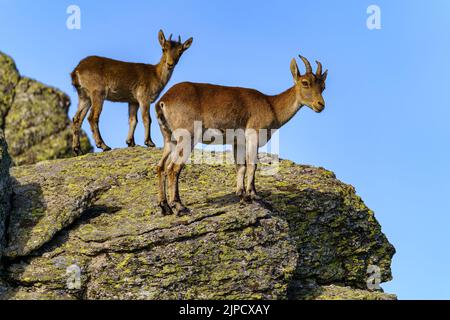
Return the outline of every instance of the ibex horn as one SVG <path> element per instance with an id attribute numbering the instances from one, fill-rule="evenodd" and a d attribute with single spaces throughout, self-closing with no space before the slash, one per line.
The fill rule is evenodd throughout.
<path id="1" fill-rule="evenodd" d="M 299 56 L 305 65 L 306 69 L 306 73 L 312 73 L 312 68 L 310 63 L 306 58 L 301 55 L 299 55 Z"/>
<path id="2" fill-rule="evenodd" d="M 170 34 L 168 41 L 171 41 L 172 39 L 172 34 Z"/>
<path id="3" fill-rule="evenodd" d="M 181 45 L 181 36 L 179 34 L 178 41 Z"/>
<path id="4" fill-rule="evenodd" d="M 318 61 L 316 61 L 317 65 L 316 76 L 319 77 L 322 75 L 322 64 Z"/>

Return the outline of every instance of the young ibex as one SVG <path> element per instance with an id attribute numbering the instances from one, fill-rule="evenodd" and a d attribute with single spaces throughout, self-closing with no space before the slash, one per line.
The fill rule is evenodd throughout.
<path id="1" fill-rule="evenodd" d="M 159 205 L 163 214 L 182 214 L 190 211 L 181 203 L 178 187 L 178 179 L 185 162 L 194 146 L 198 143 L 194 138 L 203 135 L 194 132 L 194 122 L 201 122 L 203 131 L 212 128 L 223 133 L 228 129 L 240 130 L 244 132 L 244 138 L 240 142 L 236 139 L 232 140 L 233 149 L 237 173 L 237 188 L 236 193 L 244 200 L 253 200 L 258 199 L 254 181 L 259 147 L 263 146 L 270 138 L 270 130 L 280 128 L 294 116 L 301 107 L 305 105 L 319 113 L 324 109 L 325 103 L 321 93 L 325 90 L 325 81 L 327 77 L 327 70 L 322 74 L 322 64 L 317 61 L 317 72 L 313 74 L 311 65 L 307 59 L 300 56 L 306 67 L 306 73 L 301 76 L 295 58 L 291 63 L 290 68 L 295 82 L 294 86 L 279 95 L 269 96 L 252 89 L 185 82 L 175 85 L 164 95 L 156 105 L 157 116 L 164 139 L 164 146 L 163 155 L 158 165 L 159 191 Z M 187 132 L 187 144 L 185 140 L 186 134 L 183 134 L 182 139 L 172 139 L 172 134 L 177 129 Z M 259 139 L 262 129 L 269 130 L 266 141 Z M 167 184 L 168 202 L 166 195 L 166 180 Z M 238 155 L 242 149 L 244 155 Z"/>
<path id="2" fill-rule="evenodd" d="M 79 100 L 78 109 L 73 119 L 73 150 L 75 154 L 80 154 L 80 129 L 87 112 L 92 108 L 88 119 L 95 139 L 96 146 L 104 151 L 110 150 L 103 140 L 99 131 L 99 118 L 105 100 L 116 102 L 127 102 L 129 106 L 129 130 L 126 142 L 129 147 L 135 146 L 134 134 L 137 123 L 137 112 L 140 107 L 145 130 L 145 144 L 149 147 L 154 147 L 150 132 L 151 120 L 149 111 L 150 105 L 155 101 L 170 79 L 174 69 L 184 51 L 192 45 L 193 37 L 181 44 L 181 37 L 176 41 L 172 41 L 172 34 L 167 41 L 161 29 L 157 36 L 163 52 L 160 62 L 156 65 L 124 62 L 96 56 L 91 56 L 82 60 L 71 74 L 72 82 L 78 93 Z"/>

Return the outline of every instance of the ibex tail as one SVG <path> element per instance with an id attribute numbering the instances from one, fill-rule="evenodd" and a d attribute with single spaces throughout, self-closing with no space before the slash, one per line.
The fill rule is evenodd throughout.
<path id="1" fill-rule="evenodd" d="M 162 131 L 170 136 L 171 136 L 172 132 L 168 124 L 164 114 L 164 108 L 166 108 L 168 106 L 161 100 L 157 102 L 156 107 L 156 111 L 158 122 L 160 126 Z"/>
<path id="2" fill-rule="evenodd" d="M 70 75 L 71 75 L 72 83 L 72 84 L 77 90 L 78 91 L 81 86 L 79 80 L 77 72 L 77 69 L 73 70 L 75 71 L 72 71 Z"/>

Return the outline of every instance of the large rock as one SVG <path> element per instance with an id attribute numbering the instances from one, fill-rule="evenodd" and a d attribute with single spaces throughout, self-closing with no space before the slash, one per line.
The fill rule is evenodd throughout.
<path id="1" fill-rule="evenodd" d="M 258 174 L 257 184 L 264 201 L 243 206 L 233 193 L 234 179 L 234 165 L 188 165 L 182 175 L 180 188 L 185 202 L 192 210 L 192 214 L 184 217 L 158 215 L 155 167 L 161 155 L 160 151 L 134 148 L 70 159 L 43 162 L 33 166 L 14 167 L 11 172 L 15 179 L 8 244 L 5 254 L 8 258 L 0 288 L 0 296 L 5 299 L 281 299 L 392 299 L 396 296 L 367 291 L 368 266 L 379 266 L 381 282 L 391 280 L 390 262 L 395 250 L 385 237 L 372 212 L 355 193 L 354 188 L 337 180 L 332 172 L 319 168 L 297 165 L 289 161 L 282 161 L 278 172 L 271 175 Z"/>
<path id="2" fill-rule="evenodd" d="M 10 165 L 11 163 L 7 148 L 7 145 L 2 131 L 0 128 L 0 265 L 2 259 L 3 251 L 5 243 L 5 232 L 6 222 L 8 218 L 10 210 L 10 200 L 12 188 L 11 187 L 11 181 L 9 173 Z"/>
<path id="3" fill-rule="evenodd" d="M 0 129 L 5 130 L 4 121 L 8 113 L 14 99 L 15 92 L 15 88 L 20 78 L 20 76 L 13 59 L 6 55 L 0 52 Z"/>
<path id="4" fill-rule="evenodd" d="M 5 131 L 5 135 L 9 146 L 9 151 L 15 165 L 30 164 L 45 160 L 70 157 L 72 155 L 71 146 L 72 136 L 68 114 L 70 103 L 69 97 L 64 93 L 54 88 L 49 87 L 37 81 L 24 77 L 20 77 L 12 59 L 0 52 L 0 107 L 0 124 Z M 81 147 L 83 154 L 92 151 L 92 147 L 87 137 L 83 131 L 81 138 Z"/>

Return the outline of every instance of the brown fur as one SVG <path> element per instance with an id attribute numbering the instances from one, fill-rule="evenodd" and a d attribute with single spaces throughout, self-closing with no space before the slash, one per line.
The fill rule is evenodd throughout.
<path id="1" fill-rule="evenodd" d="M 236 162 L 237 176 L 237 194 L 247 200 L 257 199 L 254 181 L 258 148 L 263 144 L 253 132 L 259 133 L 259 129 L 278 129 L 291 119 L 303 105 L 307 105 L 315 111 L 320 112 L 324 109 L 325 103 L 322 94 L 324 90 L 327 71 L 322 74 L 322 65 L 318 62 L 318 70 L 313 74 L 309 63 L 305 58 L 301 57 L 305 64 L 307 73 L 301 76 L 294 58 L 291 63 L 291 71 L 294 78 L 295 86 L 278 95 L 269 96 L 253 89 L 186 82 L 175 85 L 164 95 L 156 105 L 157 116 L 164 139 L 164 149 L 163 156 L 158 166 L 159 187 L 159 197 L 160 205 L 164 214 L 174 212 L 179 214 L 188 210 L 181 203 L 178 190 L 178 177 L 189 154 L 181 154 L 181 141 L 172 141 L 172 133 L 178 129 L 186 129 L 194 138 L 194 121 L 202 121 L 203 130 L 214 129 L 224 132 L 228 129 L 242 129 L 245 133 L 245 142 L 239 144 L 236 140 L 232 143 Z M 238 149 L 245 151 L 245 159 L 241 162 L 237 161 Z M 199 141 L 191 141 L 192 149 Z M 168 203 L 166 196 L 166 181 L 168 192 Z M 247 177 L 246 184 L 244 189 L 245 174 Z M 177 161 L 181 156 L 183 161 Z"/>
<path id="2" fill-rule="evenodd" d="M 193 39 L 189 39 L 184 43 L 174 41 L 165 39 L 164 33 L 160 30 L 158 38 L 163 50 L 162 58 L 157 65 L 124 62 L 102 57 L 94 56 L 87 57 L 81 61 L 71 74 L 72 82 L 78 93 L 79 99 L 78 110 L 73 120 L 73 151 L 78 154 L 80 150 L 80 131 L 81 125 L 88 111 L 92 107 L 89 117 L 89 121 L 97 147 L 106 151 L 111 149 L 104 143 L 99 130 L 99 118 L 102 110 L 104 100 L 115 102 L 127 102 L 129 106 L 129 131 L 126 143 L 131 147 L 135 145 L 134 134 L 137 123 L 137 113 L 140 107 L 145 129 L 145 144 L 150 147 L 154 147 L 150 132 L 151 119 L 149 111 L 150 105 L 155 101 L 170 79 L 171 75 L 183 52 L 189 48 L 192 43 Z"/>

